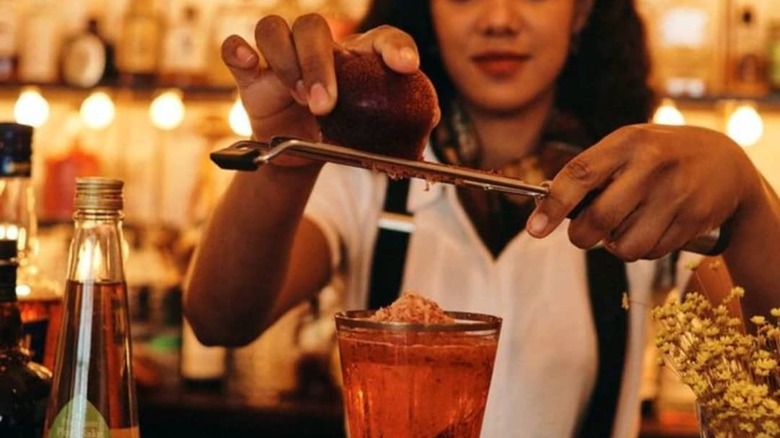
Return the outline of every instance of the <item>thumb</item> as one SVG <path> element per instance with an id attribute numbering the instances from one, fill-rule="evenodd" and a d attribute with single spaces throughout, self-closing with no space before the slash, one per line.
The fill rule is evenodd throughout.
<path id="1" fill-rule="evenodd" d="M 599 189 L 614 172 L 617 160 L 594 147 L 581 153 L 568 162 L 548 185 L 548 194 L 538 202 L 536 207 L 527 221 L 526 228 L 529 234 L 536 238 L 546 237 L 568 216 L 575 216 L 587 204 L 591 201 Z"/>
<path id="2" fill-rule="evenodd" d="M 539 238 L 545 237 L 555 230 L 566 217 L 567 213 L 576 206 L 576 200 L 574 203 L 565 200 L 552 191 L 554 184 L 550 184 L 550 192 L 543 198 L 538 201 L 536 207 L 529 217 L 526 226 L 527 231 L 531 236 Z"/>

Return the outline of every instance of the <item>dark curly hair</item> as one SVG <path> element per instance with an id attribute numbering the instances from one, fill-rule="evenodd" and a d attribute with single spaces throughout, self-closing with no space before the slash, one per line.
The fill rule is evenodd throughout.
<path id="1" fill-rule="evenodd" d="M 623 125 L 647 122 L 656 103 L 656 98 L 648 83 L 651 64 L 645 38 L 644 25 L 635 8 L 633 0 L 594 0 L 593 8 L 587 24 L 579 36 L 578 50 L 570 56 L 557 82 L 556 106 L 561 110 L 572 114 L 582 121 L 593 138 L 598 140 Z M 445 69 L 438 52 L 436 38 L 433 30 L 430 0 L 373 0 L 371 7 L 359 27 L 360 32 L 382 25 L 391 25 L 407 32 L 415 39 L 421 54 L 421 69 L 430 77 L 436 88 L 443 113 L 447 113 L 447 104 L 457 93 Z"/>

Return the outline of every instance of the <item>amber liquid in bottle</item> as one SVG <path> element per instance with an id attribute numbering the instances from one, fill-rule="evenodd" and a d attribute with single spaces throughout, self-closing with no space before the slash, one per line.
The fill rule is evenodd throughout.
<path id="1" fill-rule="evenodd" d="M 127 316 L 118 311 L 126 301 L 126 286 L 122 282 L 86 284 L 68 280 L 66 287 L 66 298 L 63 316 L 62 351 L 76 354 L 57 355 L 57 374 L 59 378 L 52 392 L 50 406 L 60 406 L 60 412 L 51 424 L 47 424 L 51 437 L 103 436 L 104 431 L 109 430 L 112 438 L 139 437 L 136 408 L 130 401 L 135 401 L 135 383 L 131 376 L 130 336 Z M 74 412 L 86 412 L 83 432 L 66 425 L 72 418 Z M 79 322 L 89 312 L 88 339 L 79 332 Z M 88 357 L 89 362 L 82 360 Z"/>
<path id="2" fill-rule="evenodd" d="M 81 178 L 77 180 L 75 222 L 75 232 L 71 245 L 61 327 L 55 363 L 53 387 L 46 414 L 45 436 L 54 438 L 99 437 L 122 438 L 136 438 L 140 436 L 138 422 L 126 286 L 124 275 L 121 233 L 122 181 L 100 178 Z"/>

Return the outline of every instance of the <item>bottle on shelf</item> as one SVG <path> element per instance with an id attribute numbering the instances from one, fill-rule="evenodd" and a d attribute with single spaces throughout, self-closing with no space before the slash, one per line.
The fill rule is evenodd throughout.
<path id="1" fill-rule="evenodd" d="M 42 364 L 49 368 L 53 367 L 55 346 L 60 321 L 62 298 L 61 287 L 38 268 L 39 246 L 36 206 L 32 176 L 32 144 L 33 130 L 31 126 L 14 123 L 0 123 L 0 160 L 3 164 L 0 168 L 0 238 L 16 240 L 19 248 L 18 291 L 27 348 L 31 350 L 33 360 Z"/>
<path id="2" fill-rule="evenodd" d="M 57 2 L 50 0 L 34 0 L 28 6 L 28 10 L 21 24 L 19 39 L 19 52 L 18 81 L 22 83 L 43 84 L 50 84 L 59 82 L 59 63 L 61 46 L 62 28 L 61 18 L 58 12 Z"/>
<path id="3" fill-rule="evenodd" d="M 162 20 L 156 8 L 153 0 L 131 0 L 122 19 L 122 28 L 118 41 L 116 61 L 121 83 L 127 86 L 150 86 L 154 84 L 157 76 L 159 66 L 163 28 Z"/>
<path id="4" fill-rule="evenodd" d="M 47 407 L 44 437 L 93 437 L 105 436 L 139 438 L 135 379 L 132 361 L 132 351 L 122 243 L 123 199 L 123 181 L 112 179 L 91 177 L 78 179 L 76 183 L 74 222 L 74 232 L 69 252 L 62 330 L 58 342 L 51 396 Z"/>
<path id="5" fill-rule="evenodd" d="M 207 67 L 207 36 L 202 27 L 199 9 L 193 5 L 186 5 L 183 9 L 182 17 L 171 24 L 166 30 L 163 48 L 163 56 L 161 57 L 159 82 L 166 85 L 184 86 L 201 85 L 205 83 Z"/>
<path id="6" fill-rule="evenodd" d="M 780 20 L 775 19 L 770 22 L 767 37 L 767 78 L 770 89 L 776 92 L 780 90 Z"/>
<path id="7" fill-rule="evenodd" d="M 727 84 L 729 93 L 741 96 L 759 97 L 765 95 L 769 89 L 767 77 L 767 55 L 766 51 L 768 27 L 767 23 L 769 14 L 768 6 L 764 3 L 750 0 L 729 1 L 728 40 L 727 50 L 728 54 Z"/>
<path id="8" fill-rule="evenodd" d="M 19 42 L 18 38 L 20 15 L 16 0 L 0 0 L 0 83 L 7 82 L 12 82 L 16 80 L 16 73 L 18 58 L 18 48 Z"/>
<path id="9" fill-rule="evenodd" d="M 86 27 L 69 36 L 63 45 L 60 61 L 61 78 L 66 85 L 84 88 L 90 88 L 102 83 L 108 85 L 112 73 L 111 58 L 108 44 L 101 36 L 98 29 L 98 19 L 91 18 L 86 21 Z"/>
<path id="10" fill-rule="evenodd" d="M 0 436 L 10 438 L 37 438 L 42 434 L 45 409 L 51 387 L 51 374 L 49 370 L 32 360 L 27 349 L 23 347 L 22 341 L 23 335 L 22 329 L 21 312 L 16 294 L 17 264 L 17 245 L 15 240 L 0 240 Z"/>
<path id="11" fill-rule="evenodd" d="M 653 60 L 653 67 L 650 81 L 652 86 L 661 93 L 672 96 L 701 97 L 707 94 L 717 94 L 723 92 L 725 87 L 726 53 L 726 2 L 706 0 L 636 0 L 637 8 L 646 26 L 650 53 Z"/>

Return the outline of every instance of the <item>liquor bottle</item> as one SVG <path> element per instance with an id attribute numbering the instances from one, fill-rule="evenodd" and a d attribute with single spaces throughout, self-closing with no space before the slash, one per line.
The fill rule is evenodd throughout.
<path id="1" fill-rule="evenodd" d="M 41 365 L 32 361 L 28 352 L 22 345 L 22 327 L 21 314 L 16 295 L 17 248 L 15 240 L 0 240 L 0 436 L 10 438 L 36 438 L 41 436 L 47 399 L 51 388 L 51 372 Z"/>
<path id="2" fill-rule="evenodd" d="M 17 4 L 14 0 L 0 0 L 0 83 L 14 81 L 16 78 L 16 73 L 18 58 L 18 38 L 20 15 Z"/>
<path id="3" fill-rule="evenodd" d="M 131 0 L 122 19 L 122 29 L 118 43 L 116 60 L 121 82 L 128 86 L 149 86 L 154 84 L 156 78 L 160 56 L 162 33 L 162 20 L 155 7 L 154 0 Z"/>
<path id="4" fill-rule="evenodd" d="M 727 47 L 728 57 L 726 78 L 729 92 L 734 95 L 740 96 L 759 97 L 765 94 L 769 89 L 767 78 L 767 52 L 766 54 L 768 28 L 767 24 L 770 13 L 769 2 L 753 0 L 734 0 L 729 2 L 728 37 L 728 43 Z"/>
<path id="5" fill-rule="evenodd" d="M 771 90 L 775 92 L 780 91 L 780 20 L 775 19 L 770 22 L 767 38 L 767 79 Z"/>
<path id="6" fill-rule="evenodd" d="M 69 251 L 62 329 L 58 342 L 52 389 L 45 420 L 45 437 L 139 437 L 135 381 L 132 363 L 132 352 L 122 243 L 123 199 L 123 182 L 119 180 L 92 177 L 77 179 L 76 184 L 74 232 Z"/>
<path id="7" fill-rule="evenodd" d="M 61 289 L 58 284 L 46 276 L 39 268 L 37 260 L 39 248 L 34 190 L 31 174 L 32 168 L 32 147 L 33 127 L 15 123 L 0 123 L 0 160 L 3 164 L 0 168 L 0 238 L 17 240 L 18 247 L 18 281 L 19 287 L 18 296 L 22 311 L 23 329 L 25 334 L 26 348 L 30 349 L 35 362 L 41 363 L 49 368 L 53 367 L 55 346 L 61 311 Z"/>
<path id="8" fill-rule="evenodd" d="M 637 8 L 646 26 L 650 51 L 653 61 L 651 83 L 658 92 L 672 96 L 701 97 L 706 94 L 716 94 L 722 92 L 725 86 L 726 54 L 726 2 L 706 0 L 637 0 Z"/>
<path id="9" fill-rule="evenodd" d="M 192 5 L 187 5 L 183 10 L 183 16 L 168 27 L 163 44 L 163 54 L 160 65 L 160 82 L 167 85 L 189 86 L 204 84 L 207 70 L 207 35 L 200 24 L 199 9 Z"/>
<path id="10" fill-rule="evenodd" d="M 19 43 L 19 54 L 18 81 L 24 83 L 49 84 L 59 82 L 59 64 L 61 44 L 61 17 L 58 12 L 58 3 L 51 0 L 34 0 L 29 6 L 28 11 L 20 28 Z"/>
<path id="11" fill-rule="evenodd" d="M 91 18 L 86 22 L 86 27 L 69 36 L 63 45 L 60 66 L 62 79 L 65 84 L 78 87 L 89 88 L 105 81 L 108 71 L 109 54 L 108 46 L 98 31 L 98 19 Z"/>

